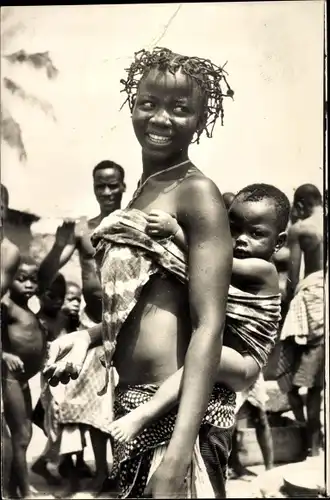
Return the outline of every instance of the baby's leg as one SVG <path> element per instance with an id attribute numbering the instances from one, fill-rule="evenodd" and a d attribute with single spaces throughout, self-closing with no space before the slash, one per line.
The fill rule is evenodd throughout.
<path id="1" fill-rule="evenodd" d="M 183 367 L 166 380 L 159 388 L 151 400 L 137 408 L 128 414 L 112 423 L 110 432 L 114 438 L 120 442 L 126 442 L 136 437 L 141 431 L 155 420 L 165 414 L 178 404 L 182 377 Z M 227 346 L 223 346 L 221 357 L 216 377 L 216 381 L 227 386 L 235 392 L 242 390 L 250 386 L 256 379 L 259 373 L 260 369 L 256 362 L 249 356 L 243 356 L 233 349 Z"/>
<path id="2" fill-rule="evenodd" d="M 129 413 L 123 417 L 113 422 L 110 427 L 110 432 L 114 439 L 118 440 L 120 442 L 126 442 L 133 439 L 145 428 L 158 418 L 170 411 L 178 403 L 179 399 L 183 369 L 181 368 L 162 383 L 158 390 L 150 400 Z"/>
<path id="3" fill-rule="evenodd" d="M 236 349 L 223 345 L 221 357 L 216 378 L 217 382 L 225 385 L 235 392 L 239 392 L 248 388 L 255 382 L 260 372 L 260 367 L 253 357 L 249 355 L 242 355 Z"/>
<path id="4" fill-rule="evenodd" d="M 31 496 L 31 491 L 29 481 L 26 457 L 26 452 L 32 436 L 32 425 L 31 421 L 32 411 L 31 396 L 29 387 L 27 382 L 23 383 L 15 378 L 12 373 L 7 372 L 7 376 L 3 381 L 3 393 L 5 417 L 9 427 L 11 434 L 13 454 L 13 469 L 15 476 L 11 478 L 11 484 L 14 480 L 23 498 Z"/>

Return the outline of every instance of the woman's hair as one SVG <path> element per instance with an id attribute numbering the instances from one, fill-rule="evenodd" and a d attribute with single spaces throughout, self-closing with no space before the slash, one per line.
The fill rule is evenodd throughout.
<path id="1" fill-rule="evenodd" d="M 126 92 L 127 98 L 123 104 L 122 108 L 127 102 L 132 113 L 134 106 L 136 97 L 140 81 L 151 69 L 157 68 L 161 71 L 168 71 L 174 74 L 180 69 L 185 74 L 192 78 L 198 84 L 204 95 L 204 107 L 205 119 L 203 127 L 197 133 L 197 137 L 194 142 L 199 143 L 199 138 L 204 131 L 210 139 L 212 136 L 214 127 L 219 115 L 223 126 L 224 111 L 223 108 L 223 97 L 229 97 L 233 98 L 234 92 L 229 85 L 226 78 L 227 74 L 223 67 L 218 67 L 209 60 L 200 58 L 194 56 L 190 57 L 177 54 L 166 48 L 157 47 L 151 52 L 143 49 L 135 53 L 134 61 L 127 70 L 127 78 L 120 81 L 124 86 L 122 92 Z"/>

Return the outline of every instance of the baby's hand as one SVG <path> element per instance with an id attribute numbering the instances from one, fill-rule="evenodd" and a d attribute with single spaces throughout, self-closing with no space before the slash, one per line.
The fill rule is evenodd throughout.
<path id="1" fill-rule="evenodd" d="M 153 209 L 147 216 L 148 225 L 147 226 L 147 231 L 150 235 L 155 236 L 161 238 L 165 238 L 169 237 L 173 235 L 177 232 L 178 228 L 178 223 L 175 217 L 166 212 L 159 210 Z"/>
<path id="2" fill-rule="evenodd" d="M 65 219 L 62 224 L 62 225 L 57 228 L 55 239 L 56 239 L 56 243 L 61 246 L 65 246 L 71 244 L 75 244 L 75 221 L 70 219 Z"/>
<path id="3" fill-rule="evenodd" d="M 24 364 L 22 360 L 16 355 L 9 353 L 3 352 L 3 360 L 6 364 L 8 368 L 8 370 L 14 373 L 21 374 L 25 373 L 24 372 Z"/>

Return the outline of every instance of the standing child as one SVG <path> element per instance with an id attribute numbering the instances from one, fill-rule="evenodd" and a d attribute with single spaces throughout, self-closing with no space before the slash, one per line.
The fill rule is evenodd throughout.
<path id="1" fill-rule="evenodd" d="M 78 447 L 77 452 L 73 453 L 69 452 L 65 453 L 62 449 L 63 426 L 59 423 L 59 407 L 65 396 L 65 390 L 59 392 L 50 387 L 42 377 L 42 385 L 41 404 L 44 411 L 44 419 L 45 431 L 48 438 L 44 452 L 32 466 L 31 470 L 35 473 L 42 476 L 50 485 L 57 485 L 62 482 L 60 474 L 69 480 L 69 491 L 78 488 L 79 478 L 83 476 L 91 477 L 91 472 L 84 461 L 82 447 Z M 51 286 L 40 298 L 41 308 L 38 315 L 49 332 L 51 340 L 76 330 L 79 328 L 79 312 L 81 301 L 81 290 L 79 286 L 71 282 L 66 283 L 63 276 L 59 272 Z M 84 441 L 82 434 L 77 427 L 81 445 Z M 73 463 L 72 456 L 76 454 L 76 464 Z M 69 440 L 68 435 L 64 437 Z"/>
<path id="2" fill-rule="evenodd" d="M 32 427 L 31 418 L 32 414 L 31 397 L 28 381 L 42 369 L 46 354 L 47 340 L 45 333 L 37 318 L 28 307 L 28 301 L 36 293 L 38 286 L 38 266 L 31 258 L 26 257 L 21 259 L 16 275 L 9 289 L 9 296 L 4 299 L 1 318 L 2 346 L 2 388 L 5 418 L 10 429 L 13 452 L 13 460 L 10 478 L 9 492 L 11 499 L 19 494 L 24 498 L 30 497 L 32 493 L 29 481 L 26 457 L 26 452 L 32 436 Z"/>

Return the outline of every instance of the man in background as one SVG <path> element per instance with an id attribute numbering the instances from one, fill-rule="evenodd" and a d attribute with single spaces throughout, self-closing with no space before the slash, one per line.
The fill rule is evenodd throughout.
<path id="1" fill-rule="evenodd" d="M 287 284 L 287 300 L 290 304 L 288 312 L 281 333 L 281 349 L 278 367 L 278 381 L 280 389 L 288 394 L 289 401 L 296 420 L 306 427 L 308 454 L 313 456 L 318 454 L 322 441 L 320 416 L 322 391 L 324 383 L 324 368 L 325 358 L 324 335 L 324 286 L 323 263 L 323 215 L 322 196 L 317 187 L 312 184 L 303 184 L 295 191 L 293 205 L 297 219 L 290 228 L 288 236 L 288 245 L 290 252 L 290 259 Z M 306 401 L 307 421 L 304 412 L 304 402 L 299 392 L 301 387 L 308 388 Z M 299 281 L 302 258 L 304 259 L 304 278 Z"/>

